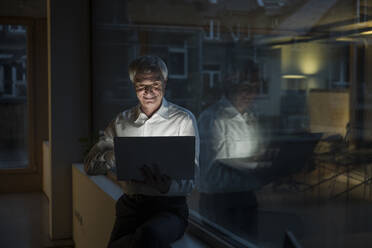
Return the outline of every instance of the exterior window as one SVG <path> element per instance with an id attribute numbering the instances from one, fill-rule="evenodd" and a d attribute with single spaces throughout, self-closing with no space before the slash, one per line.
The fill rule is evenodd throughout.
<path id="1" fill-rule="evenodd" d="M 300 0 L 273 0 L 199 1 L 181 0 L 171 4 L 168 0 L 152 1 L 117 1 L 110 3 L 94 0 L 92 6 L 94 15 L 93 36 L 93 110 L 93 126 L 95 131 L 102 130 L 119 111 L 137 104 L 136 97 L 132 90 L 126 69 L 131 60 L 139 55 L 152 54 L 162 57 L 168 65 L 169 75 L 166 91 L 166 99 L 188 109 L 195 114 L 200 135 L 200 186 L 189 196 L 190 218 L 200 227 L 237 246 L 260 247 L 281 247 L 287 230 L 303 247 L 337 247 L 352 241 L 359 244 L 372 243 L 372 230 L 365 220 L 372 216 L 369 210 L 372 197 L 371 179 L 372 175 L 372 77 L 371 14 L 372 0 L 334 0 L 330 1 Z M 10 65 L 0 65 L 0 76 L 22 81 L 24 68 L 21 61 L 15 61 Z M 0 82 L 0 91 L 10 95 L 13 90 L 6 81 Z M 0 60 L 6 59 L 7 53 L 2 53 Z"/>
<path id="2" fill-rule="evenodd" d="M 180 79 L 187 79 L 188 73 L 188 66 L 187 45 L 186 42 L 183 48 L 169 48 L 169 60 L 168 64 L 169 68 L 169 78 Z"/>
<path id="3" fill-rule="evenodd" d="M 203 66 L 204 84 L 204 88 L 206 88 L 210 89 L 218 87 L 220 85 L 218 85 L 221 80 L 221 75 L 220 66 L 218 65 L 205 65 Z"/>
<path id="4" fill-rule="evenodd" d="M 28 126 L 29 120 L 27 92 L 27 37 L 26 26 L 18 25 L 12 25 L 0 24 L 0 43 L 3 48 L 0 53 L 0 113 L 2 117 L 0 121 L 0 170 L 5 170 L 24 169 L 29 167 L 29 133 Z"/>
<path id="5" fill-rule="evenodd" d="M 25 33 L 26 31 L 25 27 L 21 25 L 10 25 L 8 26 L 8 30 L 9 32 L 18 33 Z"/>
<path id="6" fill-rule="evenodd" d="M 220 23 L 218 20 L 214 20 L 212 19 L 208 21 L 206 27 L 204 31 L 204 39 L 207 40 L 220 40 L 221 33 L 220 32 Z"/>

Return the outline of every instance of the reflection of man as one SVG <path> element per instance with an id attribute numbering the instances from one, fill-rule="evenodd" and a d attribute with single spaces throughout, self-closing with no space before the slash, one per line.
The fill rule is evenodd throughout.
<path id="1" fill-rule="evenodd" d="M 255 211 L 256 204 L 256 199 L 254 194 L 251 190 L 259 187 L 259 182 L 253 177 L 251 177 L 235 169 L 230 163 L 233 160 L 239 158 L 250 158 L 262 153 L 261 143 L 262 141 L 256 117 L 251 109 L 253 100 L 258 90 L 258 83 L 250 81 L 245 81 L 238 84 L 230 84 L 224 97 L 203 112 L 200 116 L 198 122 L 201 140 L 200 192 L 201 190 L 200 209 L 202 215 L 213 220 L 220 224 L 238 226 L 237 219 L 246 222 L 246 216 Z M 258 164 L 247 162 L 246 167 L 251 168 Z"/>
<path id="2" fill-rule="evenodd" d="M 239 158 L 246 158 L 258 155 L 262 152 L 261 145 L 262 139 L 256 117 L 250 109 L 256 91 L 257 85 L 252 83 L 245 82 L 234 86 L 229 89 L 226 97 L 222 97 L 218 102 L 207 109 L 201 114 L 198 121 L 201 139 L 201 147 L 202 151 L 201 158 L 201 174 L 203 179 L 201 182 L 201 190 L 207 192 L 230 192 L 241 191 L 245 186 L 249 188 L 254 188 L 254 182 L 245 180 L 244 176 L 231 170 L 226 170 L 226 166 L 221 166 L 221 163 L 229 163 L 228 159 Z M 249 162 L 246 166 L 250 166 Z"/>
<path id="3" fill-rule="evenodd" d="M 144 177 L 144 181 L 127 181 L 121 182 L 124 193 L 116 205 L 116 221 L 111 236 L 109 247 L 167 247 L 182 236 L 187 225 L 188 209 L 185 196 L 190 193 L 194 185 L 194 180 L 182 180 L 178 181 L 172 180 L 167 176 L 162 174 L 157 170 L 144 165 L 142 172 Z M 196 154 L 194 167 L 198 165 L 198 136 L 195 118 L 189 111 L 167 101 L 163 98 L 168 74 L 166 64 L 157 56 L 143 56 L 133 61 L 129 67 L 130 80 L 134 83 L 139 105 L 121 113 L 109 124 L 99 142 L 92 148 L 85 161 L 85 170 L 91 174 L 104 173 L 115 166 L 113 151 L 113 136 L 196 136 Z"/>

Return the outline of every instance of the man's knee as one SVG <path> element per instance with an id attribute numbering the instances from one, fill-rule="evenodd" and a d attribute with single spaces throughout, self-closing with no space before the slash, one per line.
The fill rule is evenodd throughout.
<path id="1" fill-rule="evenodd" d="M 158 243 L 156 242 L 161 242 L 163 241 L 161 236 L 162 236 L 160 231 L 158 230 L 160 229 L 150 225 L 146 225 L 142 226 L 136 230 L 136 239 L 154 241 L 152 242 Z"/>

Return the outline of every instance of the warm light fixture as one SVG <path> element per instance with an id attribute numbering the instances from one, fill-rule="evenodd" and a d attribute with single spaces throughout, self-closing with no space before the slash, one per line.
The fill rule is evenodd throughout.
<path id="1" fill-rule="evenodd" d="M 284 46 L 282 45 L 275 45 L 270 48 L 274 49 L 280 49 Z"/>
<path id="2" fill-rule="evenodd" d="M 284 75 L 283 74 L 282 78 L 287 79 L 303 79 L 307 77 L 304 75 L 288 74 Z"/>
<path id="3" fill-rule="evenodd" d="M 348 42 L 352 42 L 356 40 L 355 39 L 347 37 L 338 37 L 340 38 L 336 38 L 336 41 Z"/>
<path id="4" fill-rule="evenodd" d="M 320 70 L 321 64 L 321 51 L 319 47 L 315 45 L 310 47 L 300 55 L 298 63 L 298 65 L 300 69 L 301 74 L 308 75 L 312 75 L 316 74 Z"/>
<path id="5" fill-rule="evenodd" d="M 361 35 L 372 35 L 372 30 L 368 30 L 370 31 L 366 31 L 359 34 Z"/>

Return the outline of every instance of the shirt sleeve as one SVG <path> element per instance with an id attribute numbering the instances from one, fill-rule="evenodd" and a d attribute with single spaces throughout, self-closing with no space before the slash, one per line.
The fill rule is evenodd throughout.
<path id="1" fill-rule="evenodd" d="M 91 175 L 106 174 L 108 170 L 113 169 L 115 166 L 114 148 L 113 139 L 115 136 L 115 120 L 113 120 L 108 126 L 103 133 L 99 140 L 91 149 L 86 157 L 84 161 L 84 168 L 87 174 Z"/>
<path id="2" fill-rule="evenodd" d="M 193 180 L 172 180 L 169 191 L 166 195 L 170 196 L 181 195 L 186 195 L 190 193 L 194 188 L 199 180 L 199 158 L 200 142 L 199 135 L 196 122 L 195 117 L 190 113 L 185 120 L 180 130 L 179 136 L 195 136 L 195 163 L 190 166 L 195 166 L 194 171 L 195 175 Z"/>
<path id="3" fill-rule="evenodd" d="M 226 134 L 228 126 L 226 120 L 222 118 L 217 118 L 214 116 L 209 116 L 210 119 L 204 120 L 203 127 L 203 135 L 201 135 L 202 143 L 204 143 L 202 146 L 203 157 L 201 166 L 203 187 L 201 188 L 206 192 L 233 192 L 248 188 L 250 189 L 256 188 L 259 184 L 255 178 L 251 176 L 248 176 L 221 163 L 219 159 L 227 159 L 231 158 L 231 148 L 228 144 Z M 202 123 L 199 123 L 200 129 Z"/>

